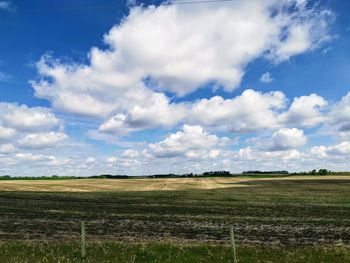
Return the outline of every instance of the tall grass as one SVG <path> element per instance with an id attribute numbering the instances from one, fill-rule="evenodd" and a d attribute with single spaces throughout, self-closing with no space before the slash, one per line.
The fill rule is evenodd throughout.
<path id="1" fill-rule="evenodd" d="M 232 262 L 232 252 L 229 246 L 215 245 L 190 245 L 145 243 L 141 244 L 116 243 L 112 242 L 94 243 L 87 244 L 87 256 L 82 260 L 79 243 L 42 243 L 20 242 L 8 242 L 6 243 L 0 243 L 0 262 L 5 263 L 19 263 L 23 262 L 32 263 L 54 262 L 67 263 L 86 262 L 84 263 L 96 262 L 155 263 L 183 263 Z M 350 262 L 350 250 L 344 247 L 256 247 L 243 246 L 238 248 L 238 262 L 241 263 L 277 262 L 294 263 L 306 262 L 311 263 L 341 263 Z"/>

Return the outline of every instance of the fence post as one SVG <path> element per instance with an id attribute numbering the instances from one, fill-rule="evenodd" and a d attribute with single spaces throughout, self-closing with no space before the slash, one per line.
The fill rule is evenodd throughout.
<path id="1" fill-rule="evenodd" d="M 237 263 L 236 252 L 235 242 L 234 235 L 234 229 L 232 224 L 230 227 L 230 233 L 231 247 L 233 255 L 233 263 Z"/>
<path id="2" fill-rule="evenodd" d="M 86 254 L 86 250 L 85 237 L 86 232 L 85 231 L 85 223 L 83 222 L 81 222 L 81 257 L 84 258 L 85 258 Z"/>

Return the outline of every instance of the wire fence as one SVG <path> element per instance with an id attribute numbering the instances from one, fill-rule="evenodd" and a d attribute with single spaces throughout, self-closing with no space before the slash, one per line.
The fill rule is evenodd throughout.
<path id="1" fill-rule="evenodd" d="M 344 226 L 330 226 L 290 225 L 248 224 L 240 223 L 214 224 L 211 222 L 168 222 L 164 221 L 152 222 L 133 220 L 129 219 L 112 222 L 101 222 L 101 220 L 85 221 L 74 220 L 72 221 L 53 221 L 49 222 L 42 218 L 39 223 L 38 220 L 23 223 L 13 222 L 6 225 L 2 224 L 0 234 L 0 240 L 25 240 L 40 241 L 44 240 L 65 241 L 78 241 L 81 235 L 81 222 L 84 222 L 84 228 L 88 230 L 86 236 L 89 241 L 117 241 L 140 242 L 151 241 L 177 243 L 189 243 L 230 244 L 230 229 L 234 230 L 236 243 L 241 244 L 268 245 L 305 245 L 338 244 L 350 245 L 350 227 Z"/>

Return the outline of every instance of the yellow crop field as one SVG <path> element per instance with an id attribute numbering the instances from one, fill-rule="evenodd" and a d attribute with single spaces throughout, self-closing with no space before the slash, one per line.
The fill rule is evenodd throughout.
<path id="1" fill-rule="evenodd" d="M 50 192 L 106 192 L 115 191 L 119 192 L 126 191 L 155 191 L 178 190 L 205 189 L 213 189 L 252 186 L 251 182 L 255 182 L 267 180 L 283 180 L 287 181 L 292 180 L 333 180 L 335 179 L 350 180 L 350 176 L 325 176 L 321 177 L 307 176 L 287 176 L 289 177 L 263 178 L 235 177 L 226 178 L 224 177 L 202 178 L 164 178 L 156 179 L 152 178 L 132 179 L 78 179 L 56 180 L 6 180 L 0 181 L 0 191 L 27 191 Z"/>

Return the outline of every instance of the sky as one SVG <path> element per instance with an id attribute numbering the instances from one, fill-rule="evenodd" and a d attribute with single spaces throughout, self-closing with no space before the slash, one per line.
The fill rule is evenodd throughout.
<path id="1" fill-rule="evenodd" d="M 226 170 L 234 173 L 249 170 L 274 170 L 305 171 L 324 168 L 334 171 L 350 171 L 350 30 L 350 1 L 267 0 L 197 1 L 181 0 L 167 1 L 115 0 L 33 1 L 17 0 L 0 0 L 0 174 L 17 176 L 123 174 L 134 175 L 165 173 L 199 173 L 215 170 Z"/>

